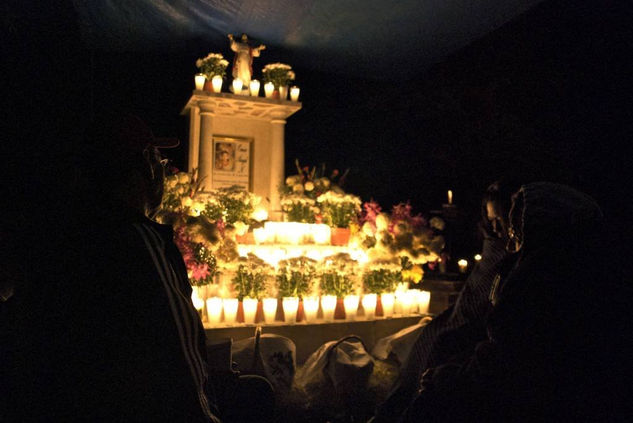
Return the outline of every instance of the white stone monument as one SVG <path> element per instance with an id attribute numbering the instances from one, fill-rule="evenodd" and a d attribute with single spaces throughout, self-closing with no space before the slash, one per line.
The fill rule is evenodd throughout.
<path id="1" fill-rule="evenodd" d="M 201 192 L 233 185 L 239 185 L 263 198 L 262 204 L 268 206 L 269 220 L 281 220 L 281 214 L 278 188 L 284 181 L 284 140 L 286 119 L 302 108 L 300 102 L 195 90 L 182 111 L 183 115 L 189 114 L 190 122 L 188 172 L 197 168 L 201 179 Z"/>

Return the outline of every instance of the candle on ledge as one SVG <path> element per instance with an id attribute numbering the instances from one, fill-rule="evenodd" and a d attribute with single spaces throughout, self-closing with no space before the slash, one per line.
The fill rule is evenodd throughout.
<path id="1" fill-rule="evenodd" d="M 272 98 L 274 90 L 274 84 L 271 82 L 269 82 L 264 85 L 265 95 L 266 98 Z"/>
<path id="2" fill-rule="evenodd" d="M 242 301 L 244 316 L 244 322 L 247 324 L 255 324 L 255 318 L 257 310 L 258 302 L 257 298 L 251 298 L 245 297 Z"/>
<path id="3" fill-rule="evenodd" d="M 200 73 L 194 76 L 195 85 L 195 89 L 198 90 L 203 90 L 206 79 L 205 75 Z"/>
<path id="4" fill-rule="evenodd" d="M 296 323 L 296 320 L 299 302 L 299 297 L 285 297 L 282 299 L 282 303 L 284 314 L 285 323 Z"/>
<path id="5" fill-rule="evenodd" d="M 451 205 L 453 201 L 453 194 L 452 190 L 448 190 L 447 194 L 448 200 L 448 204 Z"/>
<path id="6" fill-rule="evenodd" d="M 250 95 L 253 96 L 257 97 L 259 95 L 260 87 L 260 83 L 258 80 L 254 79 L 252 80 L 251 80 L 249 85 Z"/>
<path id="7" fill-rule="evenodd" d="M 222 309 L 222 299 L 218 297 L 209 297 L 206 302 L 207 308 L 207 312 L 209 323 L 216 325 L 220 323 L 221 319 Z"/>
<path id="8" fill-rule="evenodd" d="M 407 316 L 411 313 L 411 309 L 414 303 L 414 293 L 409 291 L 404 291 L 400 293 L 401 309 L 401 311 L 402 315 Z"/>
<path id="9" fill-rule="evenodd" d="M 458 262 L 459 272 L 462 273 L 466 273 L 466 272 L 468 265 L 468 261 L 464 259 L 460 259 Z"/>
<path id="10" fill-rule="evenodd" d="M 345 312 L 346 316 L 346 320 L 355 320 L 359 304 L 359 295 L 346 295 L 343 300 L 344 304 Z"/>
<path id="11" fill-rule="evenodd" d="M 421 294 L 421 290 L 419 289 L 409 289 L 409 292 L 411 296 L 412 300 L 412 302 L 410 308 L 410 313 L 418 313 L 419 307 L 419 297 Z"/>
<path id="12" fill-rule="evenodd" d="M 475 261 L 479 262 L 479 260 L 480 262 L 482 258 L 481 254 L 476 254 L 474 257 Z"/>
<path id="13" fill-rule="evenodd" d="M 233 93 L 237 95 L 241 94 L 243 86 L 243 81 L 239 78 L 234 78 L 232 82 Z"/>
<path id="14" fill-rule="evenodd" d="M 314 322 L 317 318 L 317 314 L 319 306 L 319 297 L 303 297 L 303 306 L 305 317 L 307 322 Z"/>
<path id="15" fill-rule="evenodd" d="M 325 321 L 331 321 L 333 320 L 337 302 L 337 297 L 333 295 L 326 295 L 321 297 L 321 306 L 323 313 L 323 317 Z"/>
<path id="16" fill-rule="evenodd" d="M 381 303 L 383 311 L 383 316 L 385 317 L 389 317 L 393 315 L 394 311 L 395 296 L 394 293 L 382 293 L 381 296 Z"/>
<path id="17" fill-rule="evenodd" d="M 263 306 L 264 318 L 267 323 L 273 323 L 275 320 L 278 302 L 277 298 L 263 298 Z"/>
<path id="18" fill-rule="evenodd" d="M 224 313 L 224 321 L 226 325 L 231 325 L 236 323 L 238 308 L 239 303 L 237 298 L 224 298 L 222 301 Z"/>
<path id="19" fill-rule="evenodd" d="M 419 295 L 418 296 L 418 303 L 419 313 L 422 314 L 428 314 L 431 293 L 428 291 L 421 291 Z"/>
<path id="20" fill-rule="evenodd" d="M 213 92 L 216 93 L 220 93 L 222 88 L 223 80 L 222 76 L 218 75 L 214 75 L 212 79 L 212 84 Z"/>
<path id="21" fill-rule="evenodd" d="M 374 319 L 375 315 L 375 311 L 377 302 L 377 295 L 374 293 L 368 294 L 363 295 L 362 300 L 362 304 L 364 311 L 366 320 Z"/>
<path id="22" fill-rule="evenodd" d="M 298 101 L 300 91 L 299 87 L 295 86 L 292 86 L 290 90 L 290 96 L 292 101 Z"/>

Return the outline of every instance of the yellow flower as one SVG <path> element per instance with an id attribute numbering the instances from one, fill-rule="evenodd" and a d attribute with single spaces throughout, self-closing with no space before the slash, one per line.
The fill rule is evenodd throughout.
<path id="1" fill-rule="evenodd" d="M 179 184 L 185 184 L 189 182 L 190 180 L 189 174 L 185 172 L 181 172 L 177 174 Z"/>
<path id="2" fill-rule="evenodd" d="M 304 184 L 305 191 L 312 191 L 314 188 L 314 184 L 311 182 L 309 181 Z"/>

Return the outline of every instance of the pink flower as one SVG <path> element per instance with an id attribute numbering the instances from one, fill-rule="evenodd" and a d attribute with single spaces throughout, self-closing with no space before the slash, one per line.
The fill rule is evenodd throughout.
<path id="1" fill-rule="evenodd" d="M 209 276 L 210 272 L 208 264 L 204 263 L 202 264 L 196 264 L 192 266 L 191 267 L 192 274 L 192 278 L 196 280 L 202 280 Z"/>

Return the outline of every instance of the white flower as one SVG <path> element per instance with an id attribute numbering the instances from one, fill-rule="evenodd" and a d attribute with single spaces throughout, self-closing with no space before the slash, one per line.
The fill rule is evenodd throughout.
<path id="1" fill-rule="evenodd" d="M 429 223 L 431 227 L 440 231 L 443 231 L 445 228 L 445 222 L 442 218 L 435 216 L 430 219 Z"/>
<path id="2" fill-rule="evenodd" d="M 325 188 L 328 188 L 330 185 L 330 181 L 327 177 L 323 177 L 319 179 L 321 183 Z"/>
<path id="3" fill-rule="evenodd" d="M 168 176 L 166 179 L 166 184 L 168 188 L 173 188 L 177 185 L 178 181 L 178 180 L 177 176 L 173 175 L 172 176 Z"/>
<path id="4" fill-rule="evenodd" d="M 202 66 L 203 62 L 203 60 L 201 59 L 197 59 L 196 62 L 196 67 L 200 68 Z"/>
<path id="5" fill-rule="evenodd" d="M 236 221 L 233 225 L 235 229 L 237 235 L 242 236 L 248 231 L 249 225 L 247 225 L 244 223 L 240 221 Z"/>
<path id="6" fill-rule="evenodd" d="M 298 193 L 300 194 L 304 192 L 304 188 L 302 184 L 298 183 L 300 184 L 295 184 L 293 187 L 293 192 Z"/>
<path id="7" fill-rule="evenodd" d="M 184 172 L 181 172 L 177 174 L 179 184 L 185 184 L 189 182 L 190 180 L 190 176 L 188 173 Z"/>
<path id="8" fill-rule="evenodd" d="M 286 185 L 291 186 L 293 186 L 301 182 L 301 177 L 298 175 L 293 175 L 286 178 Z"/>
<path id="9" fill-rule="evenodd" d="M 183 197 L 181 200 L 181 205 L 184 207 L 189 207 L 191 206 L 193 202 L 191 198 L 192 197 Z"/>
<path id="10" fill-rule="evenodd" d="M 309 181 L 304 184 L 305 191 L 312 191 L 314 188 L 314 184 L 311 182 Z"/>
<path id="11" fill-rule="evenodd" d="M 376 224 L 377 231 L 380 231 L 387 230 L 389 223 L 389 217 L 384 213 L 380 213 L 376 218 L 375 224 Z"/>

